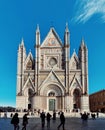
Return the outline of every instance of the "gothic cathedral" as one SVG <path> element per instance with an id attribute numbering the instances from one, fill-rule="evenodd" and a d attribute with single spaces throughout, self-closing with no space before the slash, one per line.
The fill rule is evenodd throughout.
<path id="1" fill-rule="evenodd" d="M 40 31 L 39 26 L 37 26 L 36 33 L 35 55 L 35 59 L 31 52 L 27 55 L 23 39 L 19 46 L 18 51 L 17 72 L 17 87 L 16 104 L 16 108 L 19 109 L 38 109 L 48 111 L 58 110 L 67 111 L 79 110 L 82 111 L 89 111 L 89 106 L 88 85 L 88 51 L 86 46 L 84 42 L 84 40 L 83 39 L 79 48 L 78 55 L 77 55 L 75 51 L 70 57 L 70 33 L 68 28 L 67 24 L 65 29 L 64 36 L 64 44 L 61 40 L 55 30 L 54 27 L 51 27 L 47 35 L 42 43 L 41 44 L 40 35 Z"/>

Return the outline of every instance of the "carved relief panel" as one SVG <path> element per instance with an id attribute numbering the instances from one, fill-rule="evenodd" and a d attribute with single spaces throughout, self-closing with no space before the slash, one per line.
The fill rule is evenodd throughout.
<path id="1" fill-rule="evenodd" d="M 41 49 L 41 53 L 40 62 L 41 69 L 49 69 L 53 68 L 57 69 L 61 69 L 63 64 L 63 60 L 64 58 L 62 53 L 63 53 L 61 48 L 46 48 L 44 49 L 45 48 Z"/>

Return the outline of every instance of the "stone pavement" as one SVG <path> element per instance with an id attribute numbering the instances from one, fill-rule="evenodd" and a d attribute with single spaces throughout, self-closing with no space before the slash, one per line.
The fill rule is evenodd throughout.
<path id="1" fill-rule="evenodd" d="M 76 117 L 66 117 L 66 119 L 65 130 L 105 130 L 105 118 L 103 117 L 97 118 L 96 120 L 92 120 L 91 118 L 86 121 L 83 122 L 81 119 L 82 118 Z M 51 121 L 51 125 L 50 129 L 47 128 L 45 123 L 45 128 L 43 129 L 41 127 L 41 122 L 39 117 L 30 117 L 29 120 L 29 124 L 27 126 L 27 130 L 53 130 L 57 130 L 57 126 L 59 125 L 60 121 L 59 122 L 59 118 L 58 116 L 55 122 L 54 123 L 52 119 Z M 11 118 L 0 118 L 0 130 L 13 130 L 13 126 L 14 125 L 10 124 Z M 22 126 L 22 118 L 20 118 L 20 124 L 19 122 L 20 130 L 21 130 Z M 62 128 L 59 129 L 62 130 Z"/>

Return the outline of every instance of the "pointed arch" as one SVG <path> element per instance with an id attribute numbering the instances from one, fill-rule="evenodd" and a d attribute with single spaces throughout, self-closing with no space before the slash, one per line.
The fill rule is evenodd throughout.
<path id="1" fill-rule="evenodd" d="M 25 96 L 25 94 L 26 90 L 31 88 L 34 93 L 35 91 L 34 84 L 33 83 L 30 76 L 29 76 L 25 84 L 24 85 L 22 90 Z M 30 83 L 30 85 L 27 84 Z"/>
<path id="2" fill-rule="evenodd" d="M 70 69 L 78 69 L 79 64 L 79 60 L 77 56 L 75 50 L 70 60 L 70 65 L 69 63 Z"/>
<path id="3" fill-rule="evenodd" d="M 51 82 L 44 84 L 42 88 L 40 88 L 40 95 L 43 95 L 48 96 L 48 93 L 52 91 L 55 93 L 55 96 L 60 96 L 65 94 L 65 89 L 62 88 L 59 84 Z"/>
<path id="4" fill-rule="evenodd" d="M 32 69 L 33 65 L 33 57 L 31 52 L 30 51 L 25 61 L 25 69 Z"/>
<path id="5" fill-rule="evenodd" d="M 48 82 L 53 82 L 54 84 L 54 82 L 60 85 L 61 87 L 62 85 L 62 87 L 65 91 L 65 86 L 64 85 L 59 78 L 56 73 L 52 70 L 51 71 L 44 81 L 42 82 L 39 88 L 40 90 L 43 86 L 43 85 L 47 83 Z"/>
<path id="6" fill-rule="evenodd" d="M 82 88 L 81 84 L 76 77 L 76 74 L 75 74 L 72 81 L 71 81 L 70 85 L 70 89 L 69 90 L 71 94 L 72 95 L 73 95 L 73 91 L 76 89 L 78 89 L 82 94 Z"/>
<path id="7" fill-rule="evenodd" d="M 73 99 L 73 109 L 80 109 L 80 104 L 81 100 L 80 102 L 81 96 L 81 92 L 79 88 L 75 88 L 73 91 L 72 95 Z"/>

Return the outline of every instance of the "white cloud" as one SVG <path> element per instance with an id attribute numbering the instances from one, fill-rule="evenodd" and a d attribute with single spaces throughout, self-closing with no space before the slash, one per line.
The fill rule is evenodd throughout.
<path id="1" fill-rule="evenodd" d="M 74 17 L 74 21 L 76 22 L 80 22 L 84 23 L 90 19 L 93 15 L 98 14 L 100 15 L 100 19 L 104 22 L 105 22 L 105 0 L 77 0 L 75 4 L 75 13 L 76 13 Z"/>

